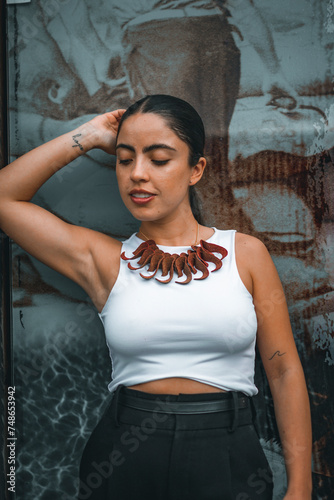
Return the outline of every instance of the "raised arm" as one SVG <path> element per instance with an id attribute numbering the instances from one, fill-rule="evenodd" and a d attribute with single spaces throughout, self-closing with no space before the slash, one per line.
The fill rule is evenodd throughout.
<path id="1" fill-rule="evenodd" d="M 119 121 L 124 110 L 117 111 L 100 115 L 74 130 L 50 141 L 29 152 L 2 169 L 0 173 L 0 226 L 4 232 L 26 251 L 42 262 L 76 282 L 87 291 L 92 286 L 97 287 L 99 270 L 96 261 L 107 245 L 117 253 L 119 242 L 99 232 L 67 223 L 46 210 L 34 204 L 30 200 L 38 190 L 50 177 L 67 164 L 94 148 L 99 148 L 110 154 L 115 154 L 115 139 Z M 100 291 L 94 289 L 90 295 L 96 306 L 103 305 L 103 292 L 100 298 L 92 296 Z"/>
<path id="2" fill-rule="evenodd" d="M 238 234 L 237 253 L 243 268 L 248 268 L 253 283 L 253 298 L 258 320 L 257 344 L 266 373 L 273 398 L 276 418 L 283 450 L 287 473 L 288 486 L 284 500 L 311 500 L 311 473 L 312 435 L 309 400 L 303 371 L 294 340 L 289 318 L 288 310 L 282 286 L 274 264 L 265 246 L 257 239 L 250 236 Z"/>

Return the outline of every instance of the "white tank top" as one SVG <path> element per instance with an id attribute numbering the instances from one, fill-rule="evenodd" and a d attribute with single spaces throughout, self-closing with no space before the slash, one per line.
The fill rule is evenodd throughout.
<path id="1" fill-rule="evenodd" d="M 118 278 L 99 316 L 103 324 L 112 364 L 111 381 L 108 386 L 109 391 L 114 391 L 119 384 L 130 386 L 164 378 L 177 377 L 187 378 L 228 391 L 240 391 L 250 396 L 257 394 L 258 390 L 254 383 L 255 348 L 257 321 L 252 296 L 243 283 L 238 272 L 235 257 L 235 230 L 218 230 L 214 227 L 215 233 L 206 241 L 223 246 L 229 254 L 224 258 L 222 268 L 212 273 L 204 280 L 193 280 L 185 286 L 174 282 L 178 279 L 175 273 L 172 281 L 167 284 L 160 283 L 155 279 L 145 280 L 138 273 L 146 274 L 147 266 L 138 271 L 128 270 L 128 261 L 121 260 Z M 122 250 L 128 258 L 143 241 L 134 234 L 123 243 Z M 175 253 L 186 252 L 190 247 L 157 245 L 166 252 Z M 209 262 L 209 270 L 214 269 L 215 265 Z M 137 260 L 130 260 L 131 264 L 136 267 Z M 159 278 L 160 271 L 155 276 Z"/>

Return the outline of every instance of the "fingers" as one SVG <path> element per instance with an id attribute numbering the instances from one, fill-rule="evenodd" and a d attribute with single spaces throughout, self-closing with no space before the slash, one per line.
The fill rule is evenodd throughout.
<path id="1" fill-rule="evenodd" d="M 122 117 L 126 110 L 127 109 L 118 109 L 116 110 L 108 113 L 106 114 L 111 115 L 118 121 L 120 121 L 121 117 Z"/>

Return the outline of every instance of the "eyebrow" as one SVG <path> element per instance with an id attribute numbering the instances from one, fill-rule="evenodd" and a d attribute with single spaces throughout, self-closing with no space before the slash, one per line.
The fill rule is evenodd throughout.
<path id="1" fill-rule="evenodd" d="M 153 144 L 149 146 L 143 148 L 143 153 L 146 153 L 154 150 L 161 149 L 168 149 L 166 150 L 176 151 L 176 149 L 172 147 L 162 143 L 157 143 L 159 144 Z M 127 144 L 121 143 L 116 146 L 116 150 L 120 148 L 123 148 L 133 152 L 135 152 L 135 150 L 133 146 Z"/>
<path id="2" fill-rule="evenodd" d="M 162 143 L 157 143 L 159 144 L 153 144 L 144 148 L 143 149 L 143 153 L 149 152 L 158 149 L 165 149 L 169 150 L 176 151 L 176 149 L 172 147 Z"/>
<path id="3" fill-rule="evenodd" d="M 115 149 L 118 150 L 120 148 L 122 148 L 135 152 L 135 150 L 132 146 L 125 144 L 121 143 L 117 145 Z"/>

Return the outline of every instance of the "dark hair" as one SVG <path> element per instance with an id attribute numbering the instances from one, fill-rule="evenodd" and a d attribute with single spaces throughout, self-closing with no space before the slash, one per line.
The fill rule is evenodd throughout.
<path id="1" fill-rule="evenodd" d="M 203 155 L 205 143 L 205 133 L 203 121 L 195 109 L 187 102 L 179 98 L 173 96 L 160 94 L 149 95 L 139 100 L 130 106 L 123 115 L 119 124 L 116 140 L 121 129 L 122 125 L 127 118 L 138 113 L 154 113 L 164 118 L 170 129 L 174 131 L 177 136 L 189 146 L 189 157 L 188 162 L 190 167 L 195 166 L 199 159 Z M 198 204 L 198 199 L 195 191 L 194 186 L 190 186 L 189 194 L 191 207 L 194 215 L 197 220 L 201 222 L 200 210 Z"/>
<path id="2" fill-rule="evenodd" d="M 175 132 L 178 137 L 188 145 L 190 151 L 189 162 L 189 166 L 195 166 L 199 159 L 203 154 L 205 139 L 205 135 L 203 121 L 195 109 L 187 102 L 179 98 L 168 95 L 156 94 L 158 95 L 149 95 L 141 99 L 130 106 L 123 115 L 119 125 L 117 137 L 124 121 L 131 116 L 138 113 L 154 113 L 165 119 L 169 127 Z"/>

